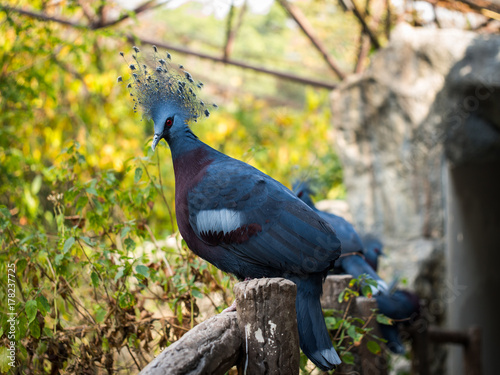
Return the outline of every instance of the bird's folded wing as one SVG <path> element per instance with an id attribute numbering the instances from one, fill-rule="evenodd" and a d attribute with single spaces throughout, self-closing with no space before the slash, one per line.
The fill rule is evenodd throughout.
<path id="1" fill-rule="evenodd" d="M 252 167 L 235 161 L 224 166 L 211 166 L 200 183 L 189 192 L 189 221 L 197 237 L 209 245 L 222 247 L 234 253 L 243 260 L 252 263 L 298 274 L 320 272 L 330 269 L 340 253 L 340 243 L 330 225 L 290 192 L 286 187 Z"/>

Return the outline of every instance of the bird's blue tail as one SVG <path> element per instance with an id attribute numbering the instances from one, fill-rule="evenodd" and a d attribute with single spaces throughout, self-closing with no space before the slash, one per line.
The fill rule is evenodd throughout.
<path id="1" fill-rule="evenodd" d="M 388 341 L 386 345 L 393 353 L 398 354 L 405 354 L 405 349 L 403 344 L 399 336 L 399 331 L 397 326 L 380 324 L 379 327 L 383 337 Z"/>
<path id="2" fill-rule="evenodd" d="M 300 346 L 305 355 L 317 366 L 324 371 L 330 370 L 341 363 L 340 358 L 334 348 L 328 333 L 321 308 L 320 299 L 322 288 L 322 276 L 310 276 L 305 279 L 297 279 L 293 281 L 297 284 L 297 290 L 296 307 Z"/>

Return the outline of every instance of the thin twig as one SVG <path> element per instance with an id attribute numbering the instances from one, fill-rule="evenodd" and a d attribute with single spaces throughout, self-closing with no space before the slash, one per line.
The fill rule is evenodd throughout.
<path id="1" fill-rule="evenodd" d="M 151 39 L 140 38 L 129 34 L 130 35 L 121 35 L 132 42 L 139 42 L 146 44 L 154 45 L 184 54 L 196 56 L 200 58 L 255 71 L 299 83 L 332 90 L 336 88 L 338 84 L 299 76 L 294 74 L 275 70 L 253 65 L 241 61 L 231 60 L 226 60 L 222 57 L 218 56 L 214 56 L 207 54 L 190 50 L 186 48 L 177 46 L 164 42 L 151 40 Z M 55 22 L 76 28 L 83 29 L 89 29 L 89 26 L 80 24 L 76 22 L 67 20 L 57 17 L 50 16 L 40 13 L 3 5 L 0 5 L 0 9 L 11 11 L 41 20 Z"/>
<path id="2" fill-rule="evenodd" d="M 86 253 L 81 242 L 79 238 L 77 238 L 77 241 L 83 253 L 87 259 L 89 263 L 92 267 L 98 276 L 101 281 L 108 299 L 108 301 L 111 301 L 111 299 L 108 293 L 108 291 L 103 279 L 100 273 L 90 259 Z"/>
<path id="3" fill-rule="evenodd" d="M 150 227 L 146 224 L 145 223 L 145 228 L 146 228 L 150 236 L 153 243 L 157 249 L 159 251 L 163 253 L 155 238 L 153 233 Z M 164 260 L 168 269 L 170 275 L 174 275 L 174 273 L 166 257 L 164 257 Z"/>
<path id="4" fill-rule="evenodd" d="M 231 5 L 230 11 L 227 18 L 226 41 L 225 43 L 223 56 L 225 60 L 228 60 L 233 48 L 235 38 L 237 33 L 241 26 L 243 21 L 243 17 L 247 7 L 247 2 L 245 1 L 242 6 L 240 12 L 238 16 L 238 20 L 236 26 L 232 27 L 235 9 L 234 0 Z"/>
<path id="5" fill-rule="evenodd" d="M 334 59 L 330 55 L 325 47 L 321 41 L 315 37 L 312 26 L 298 7 L 290 3 L 286 0 L 278 0 L 280 4 L 296 22 L 307 37 L 312 43 L 322 56 L 331 69 L 341 80 L 345 79 L 346 75 L 342 70 Z"/>
<path id="6" fill-rule="evenodd" d="M 129 346 L 127 345 L 126 347 L 130 355 L 134 361 L 136 366 L 137 366 L 138 370 L 141 371 L 141 368 L 131 351 Z"/>
<path id="7" fill-rule="evenodd" d="M 347 9 L 351 10 L 360 23 L 363 29 L 370 38 L 370 40 L 373 46 L 378 50 L 381 46 L 375 34 L 370 28 L 367 23 L 365 19 L 361 14 L 354 1 L 352 0 L 340 0 Z"/>
<path id="8" fill-rule="evenodd" d="M 280 78 L 300 83 L 322 88 L 331 89 L 335 89 L 338 85 L 335 83 L 330 83 L 323 80 L 319 80 L 298 76 L 294 74 L 252 65 L 241 61 L 233 60 L 226 60 L 222 57 L 214 56 L 200 52 L 197 52 L 184 47 L 176 46 L 166 42 L 137 37 L 130 35 L 127 37 L 131 42 L 135 42 L 139 41 L 143 44 L 156 45 L 156 46 L 178 52 L 183 54 L 195 56 L 200 58 L 235 66 L 274 76 Z"/>
<path id="9" fill-rule="evenodd" d="M 367 34 L 363 31 L 362 30 L 359 40 L 359 48 L 357 58 L 357 60 L 354 71 L 357 74 L 361 73 L 364 69 L 364 63 L 368 55 L 370 48 L 370 40 Z"/>
<path id="10" fill-rule="evenodd" d="M 167 202 L 166 198 L 163 191 L 163 187 L 161 174 L 160 161 L 159 152 L 157 152 L 157 158 L 158 172 L 160 187 L 161 194 L 165 203 L 166 203 L 170 218 L 172 230 L 172 232 L 175 232 L 175 228 L 174 224 L 173 215 L 170 206 Z"/>

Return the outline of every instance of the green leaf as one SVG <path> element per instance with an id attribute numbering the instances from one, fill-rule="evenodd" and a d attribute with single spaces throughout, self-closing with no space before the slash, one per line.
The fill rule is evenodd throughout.
<path id="1" fill-rule="evenodd" d="M 302 352 L 300 354 L 300 359 L 299 366 L 302 371 L 306 371 L 306 368 L 308 360 L 307 356 Z M 309 373 L 308 370 L 307 373 Z"/>
<path id="2" fill-rule="evenodd" d="M 130 231 L 132 229 L 128 226 L 124 226 L 126 227 L 123 227 L 120 233 L 120 236 L 123 238 L 125 238 Z"/>
<path id="3" fill-rule="evenodd" d="M 124 268 L 123 268 L 119 270 L 116 274 L 114 278 L 115 283 L 116 281 L 124 276 L 125 270 Z"/>
<path id="4" fill-rule="evenodd" d="M 105 336 L 102 340 L 102 348 L 105 353 L 109 352 L 110 348 L 108 339 Z"/>
<path id="5" fill-rule="evenodd" d="M 28 318 L 28 322 L 31 323 L 36 318 L 37 310 L 38 312 L 37 301 L 35 300 L 30 300 L 26 302 L 25 307 L 25 311 Z"/>
<path id="6" fill-rule="evenodd" d="M 0 207 L 0 213 L 2 213 L 5 217 L 10 218 L 11 216 L 11 214 L 9 210 L 6 206 L 2 205 Z"/>
<path id="7" fill-rule="evenodd" d="M 19 259 L 16 264 L 16 270 L 18 274 L 22 274 L 26 268 L 27 264 L 27 260 L 23 258 L 24 259 Z"/>
<path id="8" fill-rule="evenodd" d="M 347 333 L 351 338 L 356 339 L 357 335 L 356 330 L 356 326 L 352 325 L 347 329 Z"/>
<path id="9" fill-rule="evenodd" d="M 73 237 L 69 237 L 65 242 L 63 248 L 63 253 L 66 254 L 74 244 L 75 242 L 75 238 Z"/>
<path id="10" fill-rule="evenodd" d="M 150 277 L 149 276 L 149 268 L 147 266 L 143 265 L 137 265 L 135 269 L 137 273 L 138 273 L 146 278 Z"/>
<path id="11" fill-rule="evenodd" d="M 48 337 L 53 338 L 54 336 L 53 332 L 50 328 L 46 327 L 44 327 L 43 332 L 44 335 Z"/>
<path id="12" fill-rule="evenodd" d="M 34 195 L 38 194 L 38 193 L 40 190 L 42 183 L 42 177 L 41 175 L 37 175 L 33 180 L 31 186 L 31 193 Z"/>
<path id="13" fill-rule="evenodd" d="M 0 372 L 3 373 L 7 373 L 11 367 L 8 363 L 11 363 L 11 358 L 7 357 L 11 354 L 10 353 L 7 348 L 8 347 L 1 346 L 0 349 Z"/>
<path id="14" fill-rule="evenodd" d="M 141 178 L 143 174 L 143 169 L 139 167 L 135 169 L 134 179 L 134 183 L 137 183 Z"/>
<path id="15" fill-rule="evenodd" d="M 39 295 L 36 300 L 37 301 L 37 305 L 40 311 L 44 316 L 51 310 L 51 306 L 48 301 L 46 297 L 43 295 Z"/>
<path id="16" fill-rule="evenodd" d="M 345 293 L 346 295 L 346 290 L 345 290 L 341 292 L 338 297 L 338 303 L 342 303 L 344 299 Z"/>
<path id="17" fill-rule="evenodd" d="M 362 294 L 367 297 L 370 298 L 372 297 L 372 290 L 370 286 L 368 285 L 363 285 L 362 290 Z"/>
<path id="18" fill-rule="evenodd" d="M 29 326 L 31 334 L 31 336 L 37 339 L 40 338 L 40 334 L 41 332 L 38 320 L 32 320 L 34 321 L 30 322 Z"/>
<path id="19" fill-rule="evenodd" d="M 96 245 L 95 244 L 89 237 L 85 236 L 80 236 L 82 237 L 78 237 L 83 241 L 87 244 L 87 245 L 92 247 Z"/>
<path id="20" fill-rule="evenodd" d="M 95 314 L 95 319 L 97 323 L 102 323 L 107 314 L 107 311 L 101 307 L 99 306 L 96 311 Z"/>
<path id="21" fill-rule="evenodd" d="M 354 355 L 350 352 L 346 352 L 342 357 L 342 361 L 346 364 L 353 364 L 354 362 Z"/>
<path id="22" fill-rule="evenodd" d="M 124 242 L 125 246 L 128 251 L 130 251 L 134 250 L 136 245 L 135 241 L 134 241 L 129 237 L 124 240 Z"/>
<path id="23" fill-rule="evenodd" d="M 92 271 L 91 276 L 92 285 L 95 287 L 98 287 L 99 285 L 100 280 L 98 274 L 94 271 Z"/>
<path id="24" fill-rule="evenodd" d="M 129 308 L 133 306 L 135 302 L 134 297 L 128 292 L 127 292 L 119 296 L 118 302 L 120 307 L 126 309 L 124 308 Z"/>
<path id="25" fill-rule="evenodd" d="M 76 211 L 77 213 L 81 212 L 82 209 L 86 206 L 88 202 L 88 198 L 87 195 L 81 195 L 78 199 L 76 205 Z"/>
<path id="26" fill-rule="evenodd" d="M 392 320 L 386 316 L 382 314 L 377 314 L 376 319 L 378 323 L 388 325 L 392 325 Z"/>
<path id="27" fill-rule="evenodd" d="M 192 289 L 191 292 L 192 294 L 195 298 L 199 298 L 200 299 L 204 297 L 203 293 L 197 289 Z"/>
<path id="28" fill-rule="evenodd" d="M 60 265 L 61 261 L 66 257 L 62 254 L 57 254 L 54 259 L 56 265 Z"/>
<path id="29" fill-rule="evenodd" d="M 28 320 L 26 316 L 24 315 L 19 316 L 18 330 L 16 333 L 16 340 L 19 340 L 20 338 L 24 338 L 28 329 Z"/>
<path id="30" fill-rule="evenodd" d="M 92 195 L 98 196 L 98 193 L 94 187 L 88 187 L 84 190 L 86 190 L 86 192 Z"/>
<path id="31" fill-rule="evenodd" d="M 325 320 L 326 325 L 328 330 L 334 330 L 334 328 L 337 322 L 337 319 L 334 317 L 326 317 Z"/>
<path id="32" fill-rule="evenodd" d="M 381 349 L 380 345 L 375 341 L 371 340 L 367 342 L 367 347 L 370 352 L 377 355 L 381 353 Z"/>

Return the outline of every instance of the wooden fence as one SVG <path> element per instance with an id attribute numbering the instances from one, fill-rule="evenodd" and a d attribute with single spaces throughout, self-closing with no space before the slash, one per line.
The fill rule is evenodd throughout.
<path id="1" fill-rule="evenodd" d="M 239 374 L 272 374 L 295 375 L 299 374 L 299 347 L 295 307 L 296 285 L 290 281 L 280 278 L 272 279 L 256 279 L 235 284 L 236 312 L 225 312 L 211 318 L 193 328 L 179 340 L 164 350 L 148 365 L 139 373 L 143 375 L 212 374 L 223 374 L 236 365 Z M 450 331 L 424 324 L 417 326 L 410 326 L 406 331 L 412 345 L 412 375 L 430 375 L 428 346 L 430 342 L 459 344 L 464 346 L 465 375 L 481 375 L 481 333 L 477 327 L 466 332 Z M 342 364 L 335 370 L 337 374 L 386 375 L 389 371 L 385 352 L 378 356 L 369 351 L 363 341 L 352 350 L 355 359 L 353 365 Z M 348 275 L 336 275 L 326 278 L 322 300 L 322 306 L 326 309 L 344 310 L 347 306 L 338 302 L 338 296 L 347 286 L 352 277 Z M 368 327 L 378 330 L 376 319 L 368 319 L 377 305 L 374 299 L 359 297 L 350 305 L 348 314 L 370 322 Z"/>

